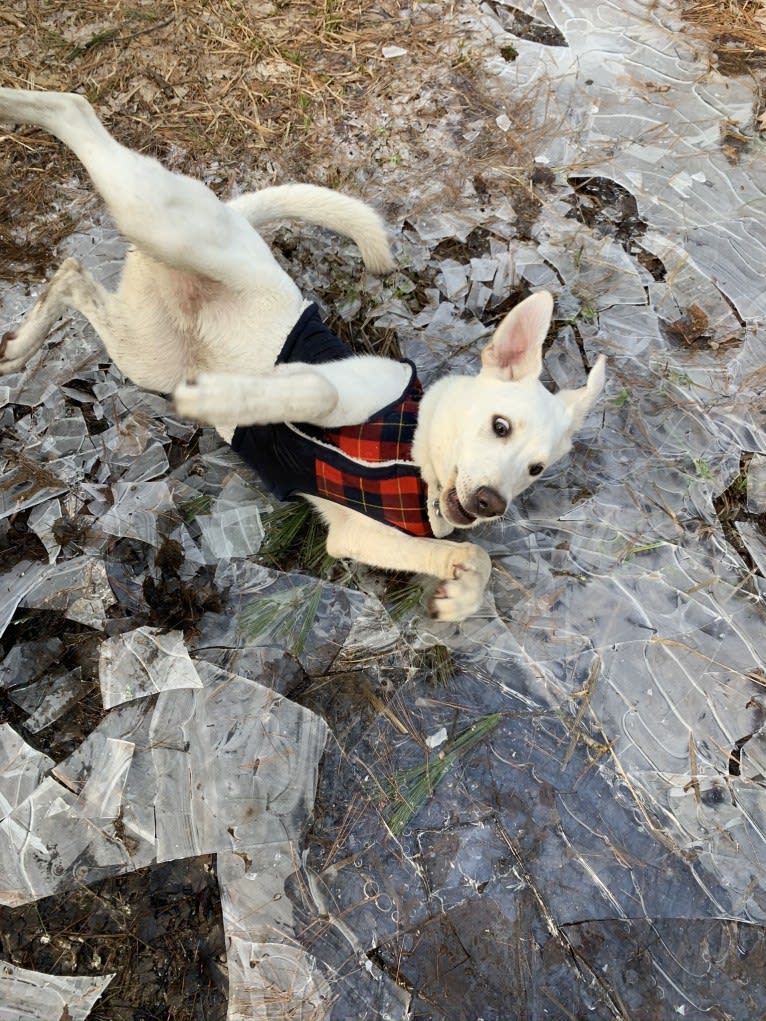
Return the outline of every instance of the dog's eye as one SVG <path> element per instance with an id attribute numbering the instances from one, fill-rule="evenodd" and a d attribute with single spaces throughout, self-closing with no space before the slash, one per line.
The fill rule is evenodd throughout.
<path id="1" fill-rule="evenodd" d="M 512 426 L 510 422 L 501 416 L 494 416 L 492 423 L 493 432 L 500 438 L 504 438 L 512 434 Z"/>
<path id="2" fill-rule="evenodd" d="M 529 466 L 529 472 L 530 476 L 537 476 L 541 474 L 544 469 L 544 465 L 541 463 L 535 463 Z"/>

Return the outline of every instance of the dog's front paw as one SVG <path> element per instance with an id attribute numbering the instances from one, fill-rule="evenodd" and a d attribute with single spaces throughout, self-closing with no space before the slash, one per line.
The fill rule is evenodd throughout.
<path id="1" fill-rule="evenodd" d="M 177 385 L 173 392 L 173 400 L 176 412 L 181 416 L 208 424 L 225 423 L 231 421 L 232 410 L 237 404 L 233 391 L 236 387 L 236 380 L 231 376 L 212 374 L 201 374 L 195 381 Z"/>
<path id="2" fill-rule="evenodd" d="M 429 602 L 429 611 L 433 618 L 445 621 L 463 621 L 477 612 L 482 602 L 491 569 L 491 562 L 487 553 L 481 547 L 468 543 L 456 545 L 456 550 L 450 558 L 450 569 L 452 577 L 442 581 Z"/>

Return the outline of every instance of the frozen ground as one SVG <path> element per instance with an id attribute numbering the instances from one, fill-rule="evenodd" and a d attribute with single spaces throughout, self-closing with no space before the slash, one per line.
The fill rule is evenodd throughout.
<path id="1" fill-rule="evenodd" d="M 433 624 L 410 607 L 396 613 L 380 577 L 335 567 L 325 578 L 275 570 L 258 560 L 268 502 L 251 474 L 213 436 L 174 418 L 164 399 L 140 393 L 105 362 L 89 329 L 72 317 L 24 374 L 3 380 L 0 505 L 4 526 L 2 708 L 8 721 L 0 729 L 0 1018 L 97 1017 L 363 1018 L 746 1018 L 766 1015 L 766 641 L 766 291 L 766 176 L 756 83 L 718 76 L 667 4 L 608 0 L 445 5 L 489 102 L 478 112 L 420 79 L 405 38 L 380 58 L 401 63 L 401 91 L 379 125 L 349 125 L 349 160 L 368 157 L 367 194 L 390 203 L 400 270 L 360 288 L 355 254 L 325 238 L 278 235 L 296 275 L 330 312 L 377 337 L 394 330 L 427 379 L 445 366 L 467 367 L 506 299 L 545 286 L 557 295 L 558 331 L 545 360 L 551 386 L 578 386 L 599 352 L 609 356 L 609 388 L 562 469 L 546 475 L 504 521 L 479 535 L 496 565 L 485 612 L 460 627 Z M 94 212 L 62 247 L 114 280 L 123 245 Z M 2 293 L 2 324 L 15 322 L 31 300 L 21 281 Z M 467 155 L 457 193 L 442 182 L 461 150 Z M 155 1006 L 131 997 L 131 973 L 150 991 Z M 423 145 L 433 151 L 433 166 L 418 165 L 406 170 Z"/>

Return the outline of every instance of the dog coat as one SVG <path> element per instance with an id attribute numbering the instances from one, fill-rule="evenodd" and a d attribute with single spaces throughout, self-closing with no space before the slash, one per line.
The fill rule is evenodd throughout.
<path id="1" fill-rule="evenodd" d="M 433 536 L 428 517 L 427 488 L 410 456 L 422 391 L 413 362 L 406 361 L 412 370 L 402 395 L 360 425 L 326 428 L 300 423 L 286 423 L 236 427 L 231 446 L 260 476 L 277 498 L 284 500 L 302 494 L 317 496 L 348 507 L 402 531 L 418 536 Z M 312 304 L 303 313 L 289 335 L 278 358 L 277 363 L 299 362 L 313 364 L 343 359 L 352 356 L 350 349 L 321 322 L 316 304 Z"/>

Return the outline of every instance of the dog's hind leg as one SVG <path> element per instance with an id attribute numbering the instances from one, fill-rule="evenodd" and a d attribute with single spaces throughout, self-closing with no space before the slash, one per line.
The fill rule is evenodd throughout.
<path id="1" fill-rule="evenodd" d="M 164 265 L 225 283 L 234 290 L 253 286 L 254 272 L 280 272 L 264 242 L 237 211 L 223 203 L 201 182 L 169 172 L 152 158 L 131 151 L 116 141 L 106 130 L 87 101 L 80 95 L 0 89 L 0 122 L 25 123 L 44 128 L 67 145 L 83 163 L 123 234 L 140 250 Z"/>
<path id="2" fill-rule="evenodd" d="M 112 306 L 115 298 L 107 291 L 73 258 L 69 258 L 61 266 L 45 287 L 39 298 L 18 329 L 6 332 L 0 340 L 0 374 L 10 374 L 22 370 L 30 358 L 43 344 L 50 330 L 67 308 L 76 309 L 86 317 L 108 347 L 113 331 Z"/>

